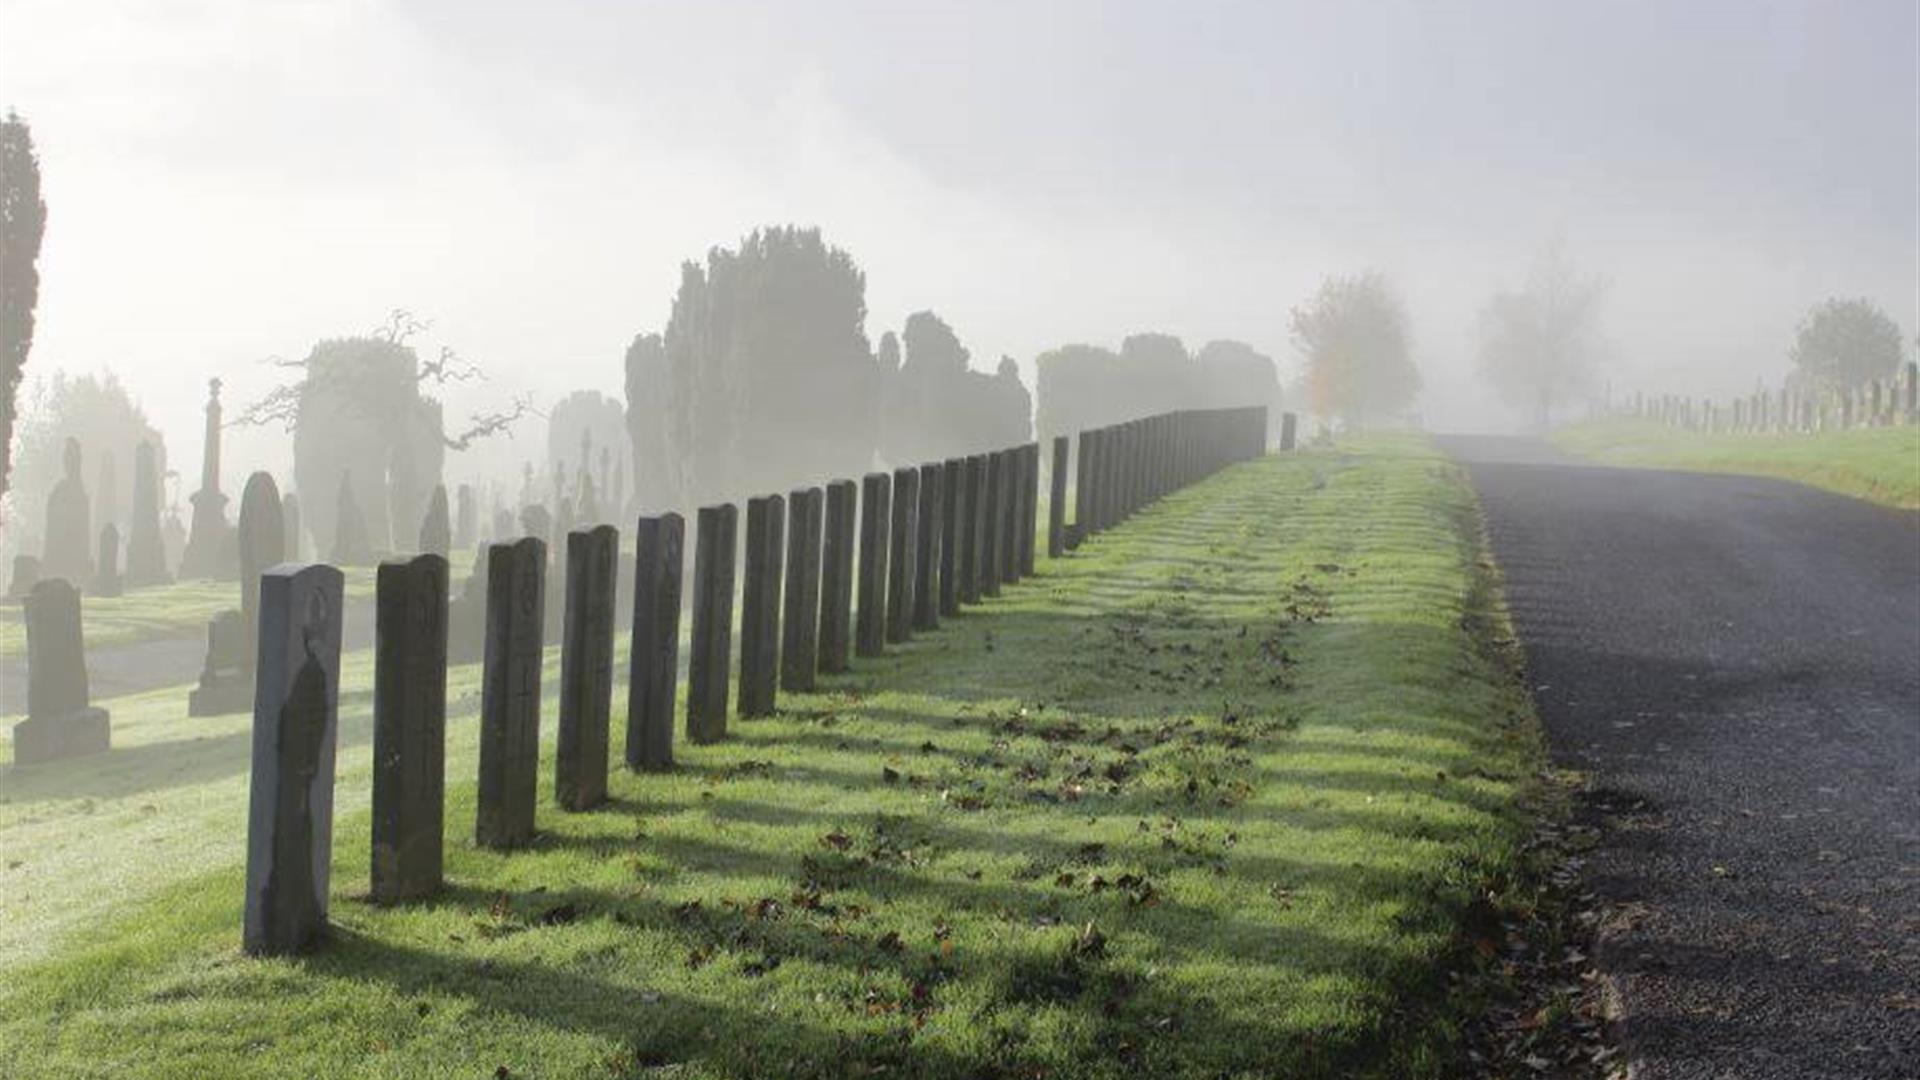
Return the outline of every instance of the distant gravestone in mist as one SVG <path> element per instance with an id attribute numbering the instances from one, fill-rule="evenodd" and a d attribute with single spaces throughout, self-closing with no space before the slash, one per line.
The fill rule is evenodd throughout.
<path id="1" fill-rule="evenodd" d="M 189 694 L 189 716 L 196 717 L 219 715 L 245 711 L 252 700 L 252 685 L 247 665 L 247 645 L 245 639 L 245 618 L 239 610 L 225 610 L 216 615 L 208 624 L 207 653 L 198 684 Z"/>
<path id="2" fill-rule="evenodd" d="M 155 452 L 151 444 L 143 441 L 135 449 L 131 514 L 128 533 L 125 578 L 126 588 L 137 588 L 166 583 L 171 580 L 161 527 L 160 504 L 160 481 Z"/>
<path id="3" fill-rule="evenodd" d="M 338 565 L 362 565 L 372 561 L 373 554 L 365 522 L 353 490 L 351 472 L 343 473 L 338 494 L 335 519 L 337 531 L 330 555 L 331 562 Z"/>
<path id="4" fill-rule="evenodd" d="M 116 597 L 123 593 L 122 577 L 119 567 L 120 536 L 117 526 L 109 520 L 100 531 L 95 563 L 96 568 L 92 591 L 93 595 L 104 597 Z"/>
<path id="5" fill-rule="evenodd" d="M 299 953 L 325 935 L 330 867 L 343 578 L 340 570 L 326 565 L 283 565 L 267 572 L 260 584 L 260 657 L 254 708 L 243 947 L 254 956 Z"/>
<path id="6" fill-rule="evenodd" d="M 454 503 L 455 507 L 454 527 L 452 539 L 453 546 L 463 549 L 471 547 L 478 538 L 476 534 L 478 510 L 473 489 L 469 484 L 460 484 L 457 489 Z"/>
<path id="7" fill-rule="evenodd" d="M 269 473 L 257 471 L 250 475 L 243 490 L 237 533 L 238 558 L 241 594 L 243 665 L 249 675 L 253 670 L 258 625 L 260 577 L 265 570 L 286 560 L 282 505 L 277 486 Z"/>
<path id="8" fill-rule="evenodd" d="M 62 479 L 57 482 L 48 496 L 45 520 L 45 544 L 41 560 L 41 574 L 47 578 L 64 578 L 71 582 L 85 582 L 92 577 L 92 549 L 95 538 L 90 527 L 91 509 L 82 474 L 82 451 L 77 439 L 67 438 L 64 449 Z"/>
<path id="9" fill-rule="evenodd" d="M 41 564 L 38 557 L 24 554 L 20 554 L 13 557 L 12 570 L 7 595 L 10 600 L 24 600 L 41 579 Z"/>
<path id="10" fill-rule="evenodd" d="M 447 492 L 444 485 L 436 485 L 430 497 L 426 514 L 420 529 L 419 540 L 419 550 L 423 553 L 438 555 L 444 558 L 450 553 L 452 541 Z"/>
<path id="11" fill-rule="evenodd" d="M 281 498 L 281 512 L 285 545 L 285 557 L 287 561 L 299 562 L 304 558 L 304 541 L 300 507 L 297 495 L 293 492 L 287 492 Z"/>
<path id="12" fill-rule="evenodd" d="M 108 711 L 90 706 L 82 629 L 79 592 L 65 579 L 52 578 L 35 583 L 24 604 L 28 651 L 28 717 L 13 728 L 14 762 L 23 766 L 105 751 L 111 742 Z"/>
<path id="13" fill-rule="evenodd" d="M 450 663 L 470 663 L 482 659 L 485 638 L 487 589 L 486 574 L 488 561 L 486 544 L 479 544 L 468 574 L 458 595 L 450 601 L 448 615 L 448 654 Z"/>

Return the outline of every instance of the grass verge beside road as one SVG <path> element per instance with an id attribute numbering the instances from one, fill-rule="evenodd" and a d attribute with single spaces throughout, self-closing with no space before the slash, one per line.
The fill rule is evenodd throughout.
<path id="1" fill-rule="evenodd" d="M 1553 434 L 1553 442 L 1565 450 L 1605 464 L 1660 467 L 1767 476 L 1786 479 L 1899 508 L 1920 508 L 1920 425 L 1857 429 L 1808 435 L 1734 434 L 1705 434 L 1676 430 L 1663 425 L 1634 421 L 1607 421 L 1568 427 Z"/>
<path id="2" fill-rule="evenodd" d="M 726 744 L 680 748 L 673 774 L 614 777 L 612 804 L 586 815 L 541 808 L 539 841 L 508 856 L 472 847 L 475 706 L 471 668 L 456 673 L 450 700 L 448 891 L 430 903 L 383 910 L 366 902 L 368 671 L 362 658 L 342 678 L 343 773 L 333 881 L 333 941 L 298 960 L 251 960 L 238 954 L 242 872 L 235 857 L 199 866 L 9 969 L 0 998 L 0 1072 L 10 1076 L 145 1075 L 850 1076 L 1410 1075 L 1437 1070 L 1455 1047 L 1444 973 L 1461 958 L 1465 920 L 1517 874 L 1539 744 L 1524 699 L 1489 646 L 1494 603 L 1465 479 L 1420 441 L 1384 441 L 1245 464 L 1170 498 L 992 601 L 810 695 L 784 695 L 778 718 L 736 722 Z M 150 858 L 156 821 L 218 821 L 235 856 L 246 810 L 244 774 L 199 775 L 154 749 L 83 811 L 72 791 L 100 761 L 9 774 L 0 843 L 19 851 L 20 830 L 61 816 L 101 866 Z M 95 881 L 53 872 L 21 904 L 54 905 Z M 129 800 L 146 809 L 101 815 L 100 802 Z"/>

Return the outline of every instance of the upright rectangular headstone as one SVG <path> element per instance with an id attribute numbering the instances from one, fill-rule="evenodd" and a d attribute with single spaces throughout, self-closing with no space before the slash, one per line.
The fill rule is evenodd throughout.
<path id="1" fill-rule="evenodd" d="M 340 570 L 326 565 L 281 564 L 265 571 L 260 582 L 255 704 L 252 743 L 243 948 L 253 955 L 286 955 L 306 949 L 324 935 L 328 908 L 343 580 Z"/>
<path id="2" fill-rule="evenodd" d="M 719 742 L 726 734 L 731 650 L 738 510 L 732 503 L 700 508 L 697 517 L 694 594 L 686 721 L 688 739 L 697 745 Z"/>
<path id="3" fill-rule="evenodd" d="M 825 673 L 845 672 L 848 668 L 851 641 L 856 542 L 856 486 L 850 479 L 829 483 L 826 494 L 825 527 L 822 551 L 818 670 Z"/>
<path id="4" fill-rule="evenodd" d="M 913 590 L 913 626 L 917 631 L 938 629 L 940 608 L 939 584 L 940 544 L 942 538 L 944 502 L 943 495 L 944 470 L 939 462 L 921 465 L 915 568 Z"/>
<path id="5" fill-rule="evenodd" d="M 1061 558 L 1066 550 L 1066 503 L 1070 449 L 1070 442 L 1067 436 L 1061 435 L 1053 438 L 1049 490 L 1048 558 Z"/>
<path id="6" fill-rule="evenodd" d="M 781 688 L 791 692 L 812 691 L 816 684 L 818 627 L 820 620 L 821 568 L 824 495 L 818 487 L 792 491 L 789 495 L 789 517 L 786 549 L 785 592 L 781 626 Z"/>
<path id="7" fill-rule="evenodd" d="M 678 673 L 678 648 L 682 603 L 684 523 L 680 514 L 668 513 L 655 517 L 639 517 L 635 535 L 635 567 L 630 648 L 627 732 L 624 758 L 632 770 L 662 770 L 672 767 L 674 711 Z"/>
<path id="8" fill-rule="evenodd" d="M 888 559 L 890 513 L 890 477 L 884 473 L 870 473 L 863 478 L 861 499 L 859 587 L 855 651 L 862 658 L 882 655 L 886 628 L 886 578 Z"/>
<path id="9" fill-rule="evenodd" d="M 443 874 L 445 715 L 448 638 L 448 566 L 445 557 L 425 553 L 410 559 L 382 561 L 377 570 L 372 804 L 371 895 L 376 903 L 391 903 L 431 895 L 441 887 Z"/>
<path id="10" fill-rule="evenodd" d="M 36 580 L 24 599 L 23 612 L 27 637 L 27 717 L 13 728 L 14 764 L 24 766 L 106 751 L 110 744 L 110 718 L 106 709 L 91 706 L 88 674 L 86 669 L 80 591 L 63 577 Z"/>
<path id="11" fill-rule="evenodd" d="M 915 601 L 916 568 L 918 561 L 918 548 L 920 487 L 918 469 L 902 468 L 894 471 L 889 539 L 888 588 L 886 640 L 890 643 L 903 643 L 911 638 Z"/>
<path id="12" fill-rule="evenodd" d="M 983 595 L 988 528 L 989 455 L 971 455 L 966 463 L 967 490 L 965 525 L 962 534 L 962 553 L 960 578 L 961 598 L 964 603 L 977 604 Z"/>
<path id="13" fill-rule="evenodd" d="M 570 532 L 567 538 L 566 585 L 555 781 L 556 802 L 564 810 L 584 811 L 606 800 L 613 674 L 613 642 L 619 536 L 614 526 L 604 524 Z"/>
<path id="14" fill-rule="evenodd" d="M 488 546 L 488 577 L 475 841 L 484 848 L 509 849 L 525 844 L 534 837 L 538 766 L 541 675 L 544 644 L 546 545 L 541 539 L 526 536 L 512 543 Z"/>
<path id="15" fill-rule="evenodd" d="M 1018 569 L 1023 578 L 1034 574 L 1038 524 L 1037 516 L 1039 467 L 1039 444 L 1029 443 L 1022 446 L 1020 452 L 1020 484 L 1019 489 L 1020 511 L 1018 518 L 1019 533 L 1016 548 L 1018 555 Z"/>
<path id="16" fill-rule="evenodd" d="M 1004 564 L 1004 546 L 1007 530 L 1005 515 L 1006 492 L 1008 485 L 1005 466 L 1006 456 L 1005 451 L 994 451 L 987 455 L 985 464 L 986 484 L 983 519 L 983 532 L 980 555 L 979 590 L 984 597 L 999 596 Z"/>
<path id="17" fill-rule="evenodd" d="M 939 564 L 939 615 L 952 616 L 959 614 L 962 537 L 965 527 L 966 467 L 964 459 L 949 459 L 942 464 Z"/>
<path id="18" fill-rule="evenodd" d="M 738 713 L 742 717 L 771 715 L 775 710 L 779 669 L 779 614 L 782 580 L 785 503 L 779 494 L 750 498 L 747 513 L 739 668 Z"/>

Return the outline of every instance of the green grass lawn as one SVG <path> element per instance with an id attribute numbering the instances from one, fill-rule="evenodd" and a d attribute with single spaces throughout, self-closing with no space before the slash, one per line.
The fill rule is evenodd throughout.
<path id="1" fill-rule="evenodd" d="M 1920 426 L 1912 425 L 1830 432 L 1812 435 L 1698 434 L 1647 422 L 1611 421 L 1572 426 L 1556 432 L 1552 441 L 1566 450 L 1608 464 L 1663 467 L 1779 477 L 1903 509 L 1920 507 Z"/>
<path id="2" fill-rule="evenodd" d="M 301 959 L 253 960 L 239 953 L 247 720 L 186 721 L 177 690 L 114 701 L 116 750 L 107 758 L 11 772 L 1 779 L 0 1074 L 11 1076 L 1331 1076 L 1438 1072 L 1452 1045 L 1444 976 L 1465 953 L 1461 918 L 1516 872 L 1539 749 L 1524 698 L 1485 640 L 1498 617 L 1463 476 L 1420 442 L 1404 438 L 1244 464 L 1166 500 L 983 606 L 811 695 L 784 696 L 778 718 L 737 722 L 723 745 L 680 748 L 671 775 L 615 775 L 610 805 L 577 816 L 543 805 L 536 845 L 506 856 L 472 846 L 477 671 L 450 676 L 448 890 L 435 901 L 384 910 L 367 903 L 369 667 L 364 653 L 344 665 L 331 943 Z"/>

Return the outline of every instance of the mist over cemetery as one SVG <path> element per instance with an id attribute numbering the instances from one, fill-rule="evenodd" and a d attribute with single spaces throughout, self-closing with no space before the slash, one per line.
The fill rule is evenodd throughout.
<path id="1" fill-rule="evenodd" d="M 1282 341 L 1223 324 L 1214 336 L 1167 333 L 1155 314 L 1089 342 L 1063 314 L 1058 345 L 992 358 L 935 294 L 897 321 L 870 313 L 868 270 L 831 227 L 744 215 L 697 252 L 634 244 L 623 257 L 679 267 L 676 287 L 551 391 L 453 320 L 383 297 L 360 324 L 241 363 L 168 364 L 191 408 L 155 403 L 136 359 L 76 366 L 42 359 L 43 293 L 88 291 L 87 270 L 50 256 L 65 221 L 51 126 L 11 111 L 0 125 L 0 589 L 0 1076 L 497 1077 L 1896 1077 L 1920 1075 L 1920 376 L 1902 297 L 1809 294 L 1766 375 L 1713 382 L 1618 363 L 1616 280 L 1560 232 L 1537 236 L 1469 313 L 1474 393 L 1511 411 L 1505 434 L 1433 433 L 1427 410 L 1446 388 L 1407 300 L 1414 276 L 1356 260 L 1280 297 Z"/>

